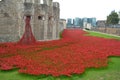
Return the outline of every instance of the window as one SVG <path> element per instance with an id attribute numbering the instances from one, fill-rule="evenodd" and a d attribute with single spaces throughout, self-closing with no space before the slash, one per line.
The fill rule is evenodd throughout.
<path id="1" fill-rule="evenodd" d="M 52 15 L 51 17 L 50 15 L 49 20 L 52 20 L 53 22 L 54 19 Z"/>
<path id="2" fill-rule="evenodd" d="M 38 20 L 42 20 L 42 16 L 38 16 Z"/>
<path id="3" fill-rule="evenodd" d="M 26 18 L 31 18 L 31 16 L 26 16 Z"/>
<path id="4" fill-rule="evenodd" d="M 4 13 L 5 18 L 6 17 L 9 17 L 9 14 L 8 13 Z"/>
<path id="5" fill-rule="evenodd" d="M 38 20 L 45 20 L 44 16 L 38 16 Z"/>

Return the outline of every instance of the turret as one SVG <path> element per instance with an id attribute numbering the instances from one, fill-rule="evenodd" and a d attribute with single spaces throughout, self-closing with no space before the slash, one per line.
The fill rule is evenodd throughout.
<path id="1" fill-rule="evenodd" d="M 36 4 L 40 4 L 42 0 L 34 0 L 35 5 Z"/>
<path id="2" fill-rule="evenodd" d="M 120 10 L 118 14 L 119 18 L 119 25 L 120 23 Z"/>
<path id="3" fill-rule="evenodd" d="M 34 0 L 25 0 L 24 3 L 24 14 L 25 16 L 29 16 L 33 15 L 33 6 Z"/>
<path id="4" fill-rule="evenodd" d="M 49 6 L 53 6 L 53 0 L 43 0 L 43 3 Z"/>
<path id="5" fill-rule="evenodd" d="M 59 8 L 59 3 L 57 2 L 53 2 L 53 6 Z"/>
<path id="6" fill-rule="evenodd" d="M 24 0 L 24 2 L 29 3 L 34 3 L 34 0 Z"/>

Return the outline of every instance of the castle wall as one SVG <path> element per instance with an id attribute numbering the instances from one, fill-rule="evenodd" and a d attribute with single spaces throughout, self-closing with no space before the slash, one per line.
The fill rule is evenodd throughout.
<path id="1" fill-rule="evenodd" d="M 56 34 L 55 32 L 56 36 L 56 39 L 60 38 L 59 37 L 60 29 L 59 25 L 60 26 L 59 24 L 60 20 L 60 14 L 59 3 L 55 2 L 53 4 L 53 13 L 55 21 L 56 31 L 55 30 Z M 54 33 L 54 32 L 53 31 L 53 33 Z"/>
<path id="2" fill-rule="evenodd" d="M 5 0 L 0 2 L 0 42 L 11 42 L 18 41 L 22 36 L 24 32 L 25 24 L 25 16 L 31 16 L 31 23 L 32 31 L 34 35 L 37 40 L 49 40 L 58 39 L 59 37 L 59 15 L 60 15 L 59 3 L 53 3 L 52 0 L 43 0 L 43 4 L 40 4 L 41 0 L 10 0 Z M 24 2 L 26 1 L 26 3 Z"/>
<path id="3" fill-rule="evenodd" d="M 7 41 L 5 42 L 13 41 L 17 41 L 19 38 L 19 29 L 18 20 L 17 9 L 15 8 L 16 6 L 17 5 L 13 4 L 14 3 L 8 0 L 8 1 L 3 0 L 5 1 L 1 1 L 0 4 L 0 42 L 4 42 Z"/>
<path id="4" fill-rule="evenodd" d="M 34 17 L 34 28 L 33 32 L 36 39 L 39 40 L 43 40 L 46 38 L 44 37 L 48 35 L 45 35 L 46 30 L 45 32 L 46 27 L 45 29 L 47 22 L 46 18 L 47 20 L 47 5 L 43 5 L 45 4 L 41 5 L 36 5 Z M 39 9 L 39 10 L 38 11 L 38 9 Z M 46 10 L 45 11 L 45 9 L 46 9 Z"/>
<path id="5" fill-rule="evenodd" d="M 35 19 L 35 25 L 34 29 L 36 29 L 32 32 L 34 32 L 37 39 L 38 40 L 47 40 L 58 39 L 59 35 L 59 32 L 56 32 L 60 30 L 58 30 L 59 24 L 59 6 L 52 6 L 56 3 L 52 3 L 52 0 L 50 0 L 50 4 L 48 4 L 49 0 L 44 0 L 44 2 L 42 3 L 45 3 L 40 5 L 42 6 L 35 8 L 36 9 L 34 17 L 35 16 L 36 16 Z M 39 20 L 37 19 L 38 15 L 39 16 L 43 19 Z M 40 8 L 39 9 L 40 12 L 36 12 L 39 10 L 36 8 Z M 41 22 L 38 22 L 39 21 Z M 44 37 L 41 37 L 42 36 Z M 39 38 L 40 37 L 42 38 Z"/>
<path id="6" fill-rule="evenodd" d="M 66 24 L 67 26 L 66 21 L 65 19 L 60 19 L 60 31 L 64 31 L 62 30 L 66 29 Z"/>

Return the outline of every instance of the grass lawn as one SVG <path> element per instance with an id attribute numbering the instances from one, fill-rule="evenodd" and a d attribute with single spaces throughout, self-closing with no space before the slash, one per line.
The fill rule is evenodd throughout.
<path id="1" fill-rule="evenodd" d="M 0 80 L 120 80 L 120 75 L 119 77 L 120 73 L 120 57 L 109 57 L 109 60 L 108 67 L 104 68 L 96 69 L 88 69 L 84 72 L 86 73 L 80 74 L 74 74 L 70 77 L 63 76 L 57 77 L 47 76 L 43 75 L 39 76 L 34 76 L 25 74 L 21 74 L 17 72 L 19 71 L 17 69 L 8 71 L 0 71 Z M 111 35 L 102 34 L 94 32 L 90 32 L 89 36 L 90 35 L 93 36 L 97 36 L 101 37 L 108 38 L 120 39 L 120 37 L 110 36 Z"/>
<path id="2" fill-rule="evenodd" d="M 120 40 L 120 36 L 116 36 L 112 35 L 99 32 L 90 31 L 86 31 L 90 33 L 86 35 L 89 36 L 94 36 L 106 38 L 111 39 L 116 39 Z"/>

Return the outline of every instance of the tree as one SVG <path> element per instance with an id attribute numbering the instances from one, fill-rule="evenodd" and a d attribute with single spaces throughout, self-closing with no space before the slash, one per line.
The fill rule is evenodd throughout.
<path id="1" fill-rule="evenodd" d="M 107 15 L 107 24 L 114 24 L 112 25 L 118 24 L 119 20 L 119 18 L 117 12 L 113 11 L 112 10 L 111 15 L 110 13 L 108 17 Z"/>

